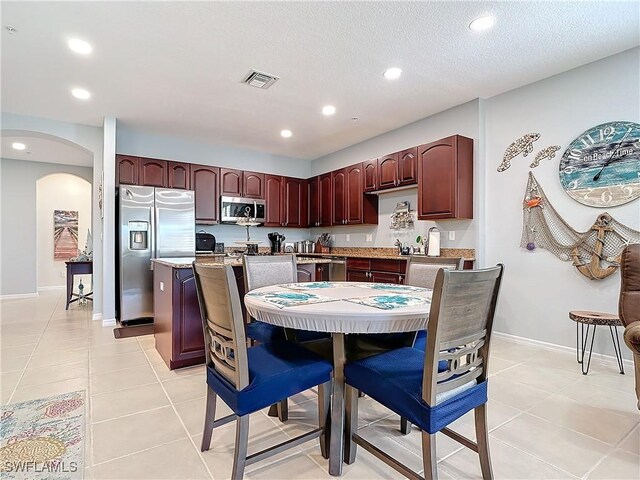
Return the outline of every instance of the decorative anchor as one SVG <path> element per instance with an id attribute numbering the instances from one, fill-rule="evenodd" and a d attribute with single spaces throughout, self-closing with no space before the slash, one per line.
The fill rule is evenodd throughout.
<path id="1" fill-rule="evenodd" d="M 579 246 L 575 247 L 571 253 L 573 259 L 573 263 L 580 272 L 588 278 L 593 279 L 603 279 L 614 273 L 618 267 L 617 265 L 610 265 L 604 268 L 601 267 L 600 263 L 602 259 L 602 253 L 604 246 L 606 232 L 610 232 L 614 230 L 609 226 L 612 219 L 610 215 L 605 213 L 599 216 L 591 229 L 597 233 L 596 241 L 591 259 L 589 263 L 581 263 L 579 257 Z M 618 265 L 622 257 L 619 255 L 614 260 Z"/>

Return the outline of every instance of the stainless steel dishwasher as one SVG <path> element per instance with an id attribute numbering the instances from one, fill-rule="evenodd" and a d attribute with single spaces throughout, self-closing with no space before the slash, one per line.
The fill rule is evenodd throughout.
<path id="1" fill-rule="evenodd" d="M 329 265 L 329 281 L 346 281 L 346 257 L 330 257 L 331 262 Z"/>

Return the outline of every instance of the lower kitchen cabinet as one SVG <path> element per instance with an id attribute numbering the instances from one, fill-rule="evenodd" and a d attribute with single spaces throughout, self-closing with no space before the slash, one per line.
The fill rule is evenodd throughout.
<path id="1" fill-rule="evenodd" d="M 372 259 L 360 258 L 349 258 L 347 261 L 347 281 L 362 282 L 387 283 L 396 284 L 403 284 L 405 277 L 406 261 L 402 260 L 371 258 Z"/>
<path id="2" fill-rule="evenodd" d="M 203 330 L 196 290 L 195 279 L 192 268 L 173 268 L 167 265 L 155 263 L 153 276 L 154 286 L 154 329 L 155 345 L 157 350 L 167 365 L 171 369 L 204 363 L 205 359 Z"/>

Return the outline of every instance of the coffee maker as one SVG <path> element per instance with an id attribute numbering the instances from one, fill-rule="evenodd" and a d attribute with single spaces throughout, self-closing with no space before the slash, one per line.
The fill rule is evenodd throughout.
<path id="1" fill-rule="evenodd" d="M 284 235 L 282 235 L 277 232 L 273 232 L 268 234 L 268 238 L 271 244 L 271 254 L 277 254 L 281 252 L 282 245 L 286 238 Z"/>

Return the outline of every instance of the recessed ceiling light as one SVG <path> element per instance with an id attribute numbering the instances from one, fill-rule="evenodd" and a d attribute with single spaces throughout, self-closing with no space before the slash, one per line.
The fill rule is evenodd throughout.
<path id="1" fill-rule="evenodd" d="M 327 116 L 335 114 L 336 110 L 337 109 L 333 106 L 331 105 L 327 105 L 322 108 L 322 113 Z"/>
<path id="2" fill-rule="evenodd" d="M 75 88 L 71 90 L 72 95 L 77 98 L 83 100 L 89 99 L 91 96 L 90 92 L 84 89 L 80 88 Z"/>
<path id="3" fill-rule="evenodd" d="M 401 76 L 402 72 L 403 71 L 399 68 L 397 67 L 393 67 L 388 69 L 383 74 L 385 78 L 389 80 L 393 80 L 397 79 Z"/>
<path id="4" fill-rule="evenodd" d="M 488 15 L 477 18 L 470 23 L 469 26 L 470 29 L 477 32 L 487 30 L 493 27 L 495 23 L 495 19 L 492 15 Z"/>
<path id="5" fill-rule="evenodd" d="M 21 151 L 26 149 L 26 145 L 23 143 L 19 142 L 16 142 L 12 143 L 12 148 L 16 150 L 20 150 Z"/>
<path id="6" fill-rule="evenodd" d="M 92 46 L 87 42 L 78 38 L 72 38 L 68 40 L 68 45 L 71 50 L 79 54 L 86 55 L 92 52 Z"/>
<path id="7" fill-rule="evenodd" d="M 286 130 L 282 130 L 280 133 L 283 138 L 289 138 L 293 135 L 292 134 L 291 130 L 285 129 Z"/>

